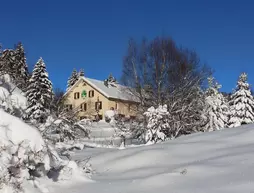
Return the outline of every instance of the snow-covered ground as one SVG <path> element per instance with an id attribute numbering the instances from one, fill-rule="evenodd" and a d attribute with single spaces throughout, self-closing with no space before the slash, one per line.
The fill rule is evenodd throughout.
<path id="1" fill-rule="evenodd" d="M 254 163 L 254 139 L 254 125 L 247 125 L 241 127 L 206 133 L 199 133 L 182 137 L 178 139 L 160 144 L 154 145 L 131 148 L 121 150 L 115 149 L 106 149 L 100 148 L 86 149 L 76 152 L 74 159 L 81 160 L 91 156 L 90 161 L 95 172 L 92 178 L 93 182 L 81 183 L 76 182 L 60 183 L 48 186 L 51 192 L 71 193 L 79 193 L 83 192 L 96 193 L 100 192 L 109 193 L 123 193 L 162 192 L 185 193 L 189 192 L 202 193 L 216 193 L 221 192 L 225 193 L 254 192 L 254 174 L 252 170 Z"/>
<path id="2" fill-rule="evenodd" d="M 84 192 L 95 193 L 101 192 L 106 193 L 152 193 L 156 192 L 189 193 L 225 193 L 254 192 L 254 174 L 252 171 L 254 164 L 254 124 L 207 133 L 198 133 L 187 136 L 183 136 L 175 140 L 165 142 L 160 144 L 152 145 L 128 147 L 124 149 L 116 148 L 116 143 L 120 145 L 120 138 L 111 138 L 117 132 L 109 124 L 104 122 L 100 122 L 93 125 L 91 129 L 91 139 L 86 141 L 82 141 L 81 145 L 93 146 L 95 148 L 85 148 L 80 151 L 76 151 L 71 155 L 72 159 L 77 161 L 88 160 L 92 165 L 93 172 L 91 179 L 82 173 L 80 168 L 73 161 L 61 160 L 55 155 L 59 162 L 58 164 L 65 167 L 55 181 L 44 176 L 37 181 L 27 180 L 28 175 L 27 171 L 30 166 L 23 166 L 20 179 L 23 179 L 23 185 L 26 192 L 60 193 L 82 193 Z M 44 163 L 47 170 L 52 167 L 49 158 L 49 149 L 45 149 L 45 142 L 36 128 L 28 125 L 18 118 L 0 110 L 0 144 L 2 148 L 0 159 L 0 178 L 10 173 L 5 168 L 18 164 L 20 160 L 27 159 L 26 155 L 30 149 L 34 152 L 42 151 L 42 155 L 39 159 L 35 159 L 36 163 Z M 11 84 L 5 84 L 0 87 L 0 105 L 7 109 L 13 106 L 18 109 L 26 108 L 26 99 L 20 90 L 16 88 Z M 105 145 L 97 145 L 101 142 L 104 143 L 108 141 L 114 140 L 113 148 L 103 148 Z M 29 140 L 25 147 L 19 149 L 16 147 L 25 139 Z M 0 186 L 0 192 L 8 193 L 12 192 L 10 189 Z M 53 147 L 52 152 L 56 153 Z M 11 152 L 15 150 L 15 155 Z"/>

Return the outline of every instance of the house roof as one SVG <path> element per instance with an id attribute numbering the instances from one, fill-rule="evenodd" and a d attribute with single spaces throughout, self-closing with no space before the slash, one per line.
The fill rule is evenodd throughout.
<path id="1" fill-rule="evenodd" d="M 99 92 L 105 96 L 105 97 L 110 98 L 122 100 L 133 101 L 138 101 L 134 95 L 129 91 L 128 87 L 126 87 L 117 83 L 113 85 L 110 85 L 110 83 L 107 87 L 104 83 L 104 81 L 94 79 L 85 77 L 81 77 L 65 94 L 65 95 L 71 91 L 81 80 L 83 80 L 93 87 Z"/>

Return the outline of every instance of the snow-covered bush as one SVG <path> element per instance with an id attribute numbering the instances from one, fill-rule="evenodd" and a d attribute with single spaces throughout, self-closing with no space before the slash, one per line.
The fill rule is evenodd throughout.
<path id="1" fill-rule="evenodd" d="M 27 100 L 21 90 L 14 85 L 11 81 L 11 79 L 9 75 L 6 74 L 0 77 L 0 108 L 1 108 L 5 111 L 15 116 L 20 117 L 25 113 L 26 105 Z"/>
<path id="2" fill-rule="evenodd" d="M 166 138 L 166 136 L 164 132 L 166 130 L 169 128 L 169 125 L 167 120 L 169 113 L 167 110 L 167 105 L 161 105 L 157 108 L 151 107 L 143 114 L 146 116 L 147 120 L 147 129 L 145 139 L 147 143 L 155 143 L 158 141 L 164 141 Z"/>
<path id="3" fill-rule="evenodd" d="M 108 122 L 113 123 L 115 119 L 116 114 L 114 110 L 109 110 L 105 111 L 105 121 Z"/>
<path id="4" fill-rule="evenodd" d="M 196 132 L 200 131 L 203 120 L 202 115 L 205 101 L 204 94 L 202 90 L 198 85 L 190 83 L 185 85 L 189 89 L 181 88 L 177 88 L 169 98 L 167 103 L 169 115 L 168 117 L 169 129 L 165 133 L 168 138 L 173 139 L 178 137 L 182 135 L 187 135 Z"/>
<path id="5" fill-rule="evenodd" d="M 85 121 L 78 122 L 74 122 L 65 118 L 62 118 L 54 119 L 50 116 L 47 120 L 46 124 L 41 125 L 40 128 L 43 134 L 43 137 L 49 140 L 54 143 L 59 142 L 66 142 L 71 140 L 75 140 L 83 138 L 89 138 L 90 130 L 90 122 L 83 122 Z"/>
<path id="6" fill-rule="evenodd" d="M 6 168 L 1 175 L 4 179 L 0 179 L 2 182 L 2 186 L 14 187 L 12 189 L 22 189 L 22 183 L 26 178 L 26 180 L 30 179 L 34 177 L 39 177 L 42 175 L 46 175 L 46 172 L 50 170 L 50 166 L 51 162 L 48 149 L 43 139 L 38 131 L 34 128 L 26 124 L 19 119 L 12 116 L 8 114 L 2 110 L 0 110 L 0 134 L 1 138 L 0 141 L 0 164 L 2 168 Z M 8 179 L 7 184 L 5 180 Z"/>
<path id="7" fill-rule="evenodd" d="M 13 190 L 13 192 L 22 192 L 22 184 L 24 180 L 31 180 L 35 177 L 41 177 L 46 175 L 48 170 L 50 169 L 49 164 L 49 158 L 46 149 L 46 147 L 39 151 L 34 151 L 30 146 L 28 141 L 23 141 L 16 145 L 14 144 L 6 146 L 0 146 L 0 166 L 1 170 L 0 179 L 0 186 L 10 186 Z"/>
<path id="8" fill-rule="evenodd" d="M 68 160 L 62 160 L 53 147 L 46 143 L 39 131 L 35 128 L 26 124 L 21 120 L 7 113 L 0 109 L 0 148 L 0 189 L 9 193 L 15 193 L 23 191 L 24 182 L 30 182 L 36 183 L 36 187 L 40 187 L 39 182 L 35 179 L 45 176 L 53 177 L 52 172 L 56 175 L 54 175 L 55 180 L 65 179 L 67 175 L 69 179 L 70 176 L 79 174 L 81 178 L 82 176 L 83 169 L 79 168 L 75 162 L 71 162 Z M 25 183 L 26 185 L 31 183 Z"/>
<path id="9" fill-rule="evenodd" d="M 144 143 L 145 141 L 145 135 L 146 131 L 145 127 L 144 120 L 134 119 L 127 119 L 123 117 L 116 116 L 115 119 L 114 125 L 116 128 L 116 132 L 114 136 L 115 137 L 121 137 L 123 141 L 123 142 L 125 146 L 125 139 L 128 138 L 133 139 L 137 139 L 140 143 Z"/>

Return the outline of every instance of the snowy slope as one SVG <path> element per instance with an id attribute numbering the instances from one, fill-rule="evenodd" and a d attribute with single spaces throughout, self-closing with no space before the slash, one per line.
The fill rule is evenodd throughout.
<path id="1" fill-rule="evenodd" d="M 81 184 L 73 182 L 73 185 L 59 186 L 49 186 L 50 192 L 59 192 L 64 193 L 71 192 L 80 193 L 84 192 L 95 193 L 99 192 L 110 193 L 140 193 L 144 192 L 149 193 L 159 192 L 188 193 L 192 192 L 199 193 L 216 193 L 220 192 L 227 193 L 254 192 L 254 174 L 252 170 L 254 163 L 254 124 L 237 128 L 228 129 L 207 133 L 194 134 L 161 144 L 125 149 L 124 150 L 95 148 L 90 150 L 86 149 L 75 154 L 75 159 L 84 159 L 85 157 L 92 156 L 91 162 L 93 167 L 96 171 L 92 178 L 96 183 Z"/>

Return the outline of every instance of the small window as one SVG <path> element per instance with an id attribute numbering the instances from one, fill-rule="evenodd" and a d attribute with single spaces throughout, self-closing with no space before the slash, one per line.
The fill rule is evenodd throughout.
<path id="1" fill-rule="evenodd" d="M 99 102 L 95 102 L 95 109 L 97 110 L 101 110 L 102 108 L 102 102 L 100 100 Z"/>
<path id="2" fill-rule="evenodd" d="M 116 102 L 115 104 L 115 108 L 117 111 L 118 107 L 118 104 Z"/>
<path id="3" fill-rule="evenodd" d="M 90 90 L 89 92 L 89 96 L 90 98 L 94 97 L 94 90 Z"/>
<path id="4" fill-rule="evenodd" d="M 79 99 L 80 98 L 80 94 L 81 93 L 77 92 L 75 93 L 74 94 L 74 99 Z"/>
<path id="5" fill-rule="evenodd" d="M 87 104 L 86 103 L 82 103 L 80 106 L 81 111 L 86 111 L 87 109 Z"/>

